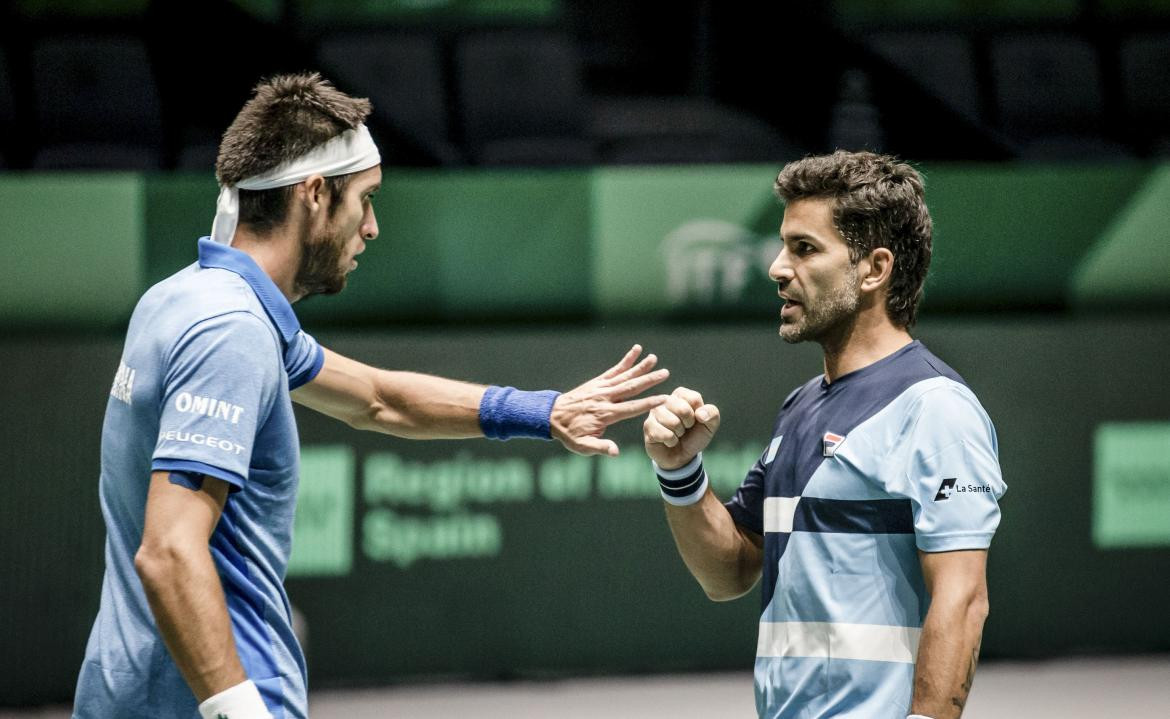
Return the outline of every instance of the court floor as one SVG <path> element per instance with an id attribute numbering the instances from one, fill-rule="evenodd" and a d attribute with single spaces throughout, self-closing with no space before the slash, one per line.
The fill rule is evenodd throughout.
<path id="1" fill-rule="evenodd" d="M 365 690 L 317 691 L 311 695 L 311 712 L 313 719 L 420 719 L 470 717 L 481 719 L 506 719 L 552 717 L 559 719 L 716 719 L 754 716 L 751 679 L 748 673 L 632 677 L 531 682 L 436 684 Z M 963 719 L 1103 719 L 1170 719 L 1170 656 L 1069 658 L 1042 662 L 985 662 L 980 669 Z M 0 719 L 64 719 L 70 715 L 66 706 L 30 710 L 0 710 Z"/>

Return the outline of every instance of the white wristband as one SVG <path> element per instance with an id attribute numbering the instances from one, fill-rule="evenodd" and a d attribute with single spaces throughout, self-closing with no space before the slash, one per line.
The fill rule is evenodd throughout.
<path id="1" fill-rule="evenodd" d="M 907 715 L 907 719 L 933 719 L 925 715 L 915 714 Z"/>
<path id="2" fill-rule="evenodd" d="M 708 478 L 702 466 L 702 452 L 681 468 L 666 470 L 659 467 L 656 462 L 651 461 L 659 480 L 661 497 L 668 503 L 677 506 L 687 506 L 697 503 L 705 495 L 708 485 Z"/>
<path id="3" fill-rule="evenodd" d="M 249 679 L 205 700 L 198 707 L 202 719 L 273 719 L 254 683 Z"/>

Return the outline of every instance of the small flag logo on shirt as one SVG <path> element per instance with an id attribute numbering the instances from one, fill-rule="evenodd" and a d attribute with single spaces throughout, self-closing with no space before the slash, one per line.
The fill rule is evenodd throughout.
<path id="1" fill-rule="evenodd" d="M 823 437 L 823 457 L 833 457 L 840 444 L 845 440 L 845 436 L 830 432 L 826 432 Z"/>

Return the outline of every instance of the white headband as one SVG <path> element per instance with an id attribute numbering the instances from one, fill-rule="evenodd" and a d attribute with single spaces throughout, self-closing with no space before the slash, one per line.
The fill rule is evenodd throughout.
<path id="1" fill-rule="evenodd" d="M 244 179 L 234 186 L 221 186 L 210 239 L 221 244 L 230 245 L 234 236 L 239 216 L 239 189 L 250 190 L 265 190 L 297 184 L 315 174 L 330 177 L 359 172 L 381 164 L 380 154 L 365 125 L 359 125 L 356 129 L 348 130 L 299 157 L 284 163 L 265 173 Z"/>

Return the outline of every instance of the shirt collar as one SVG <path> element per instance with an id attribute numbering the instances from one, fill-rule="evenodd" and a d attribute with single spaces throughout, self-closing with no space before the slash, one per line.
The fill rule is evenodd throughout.
<path id="1" fill-rule="evenodd" d="M 260 301 L 266 312 L 279 330 L 285 343 L 289 343 L 301 329 L 299 322 L 290 303 L 268 275 L 262 270 L 248 254 L 232 247 L 211 241 L 207 236 L 198 241 L 198 264 L 204 268 L 220 268 L 236 273 L 246 281 Z"/>
<path id="2" fill-rule="evenodd" d="M 843 382 L 854 382 L 876 372 L 895 361 L 900 357 L 913 351 L 921 346 L 920 340 L 915 340 L 890 354 L 868 365 L 841 376 L 829 383 L 823 374 L 821 380 L 821 390 L 827 390 L 841 386 Z"/>

